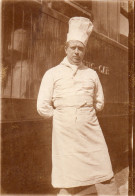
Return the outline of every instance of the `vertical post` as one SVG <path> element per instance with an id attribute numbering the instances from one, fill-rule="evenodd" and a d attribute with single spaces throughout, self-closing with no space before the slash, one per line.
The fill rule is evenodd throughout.
<path id="1" fill-rule="evenodd" d="M 21 70 L 20 83 L 20 97 L 21 99 L 21 94 L 22 80 L 22 69 L 23 55 L 24 45 L 23 44 L 24 40 L 24 36 L 22 31 L 22 38 L 21 36 L 22 42 L 21 55 Z M 24 8 L 23 6 L 22 19 L 22 29 L 24 29 Z"/>
<path id="2" fill-rule="evenodd" d="M 117 42 L 121 41 L 120 40 L 120 0 L 117 0 Z"/>
<path id="3" fill-rule="evenodd" d="M 134 71 L 135 67 L 135 58 L 134 53 L 135 45 L 135 41 L 134 22 L 135 24 L 134 19 L 134 0 L 129 0 L 128 3 L 128 10 L 129 28 L 128 45 L 129 46 L 128 61 L 128 65 L 129 71 L 128 69 L 129 79 L 129 195 L 134 195 L 133 189 L 134 177 L 134 171 L 133 164 L 134 166 L 133 151 L 133 128 L 135 121 L 135 104 L 134 106 L 135 100 L 135 91 L 134 93 L 135 87 L 135 75 Z"/>
<path id="4" fill-rule="evenodd" d="M 1 5 L 0 4 L 0 8 L 2 11 L 2 15 L 1 13 L 2 19 L 0 22 L 0 25 L 3 25 L 1 26 L 2 28 L 2 34 L 0 39 L 1 43 L 1 51 L 2 51 L 0 55 L 0 56 L 2 60 L 0 62 L 3 63 L 3 59 L 5 51 L 4 50 L 4 41 L 3 41 L 5 38 L 4 32 L 5 24 L 5 14 L 4 16 L 5 10 L 5 5 L 3 1 Z M 4 88 L 1 84 L 0 93 L 1 91 L 1 95 L 3 98 L 4 92 Z M 3 70 L 2 69 L 3 69 L 3 65 L 2 65 L 1 70 L 2 74 L 3 74 Z M 3 79 L 3 75 L 2 76 L 2 81 Z"/>
<path id="5" fill-rule="evenodd" d="M 32 75 L 31 77 L 32 66 L 31 68 L 32 64 L 32 56 L 33 52 L 32 41 L 32 31 L 33 33 L 32 28 L 33 22 L 32 24 L 33 18 L 32 11 L 30 8 L 30 48 L 28 52 L 29 56 L 28 55 L 29 61 L 29 81 L 28 79 L 29 84 L 27 85 L 29 85 L 28 90 L 29 88 L 28 92 L 29 90 L 28 95 L 29 99 L 31 96 L 31 82 L 32 80 L 31 79 Z"/>
<path id="6" fill-rule="evenodd" d="M 13 78 L 13 63 L 14 59 L 13 61 L 14 56 L 13 58 L 14 46 L 14 24 L 15 20 L 14 22 L 15 18 L 15 7 L 14 2 L 13 0 L 13 5 L 11 6 L 13 6 L 12 10 L 13 8 L 12 14 L 13 12 L 12 17 L 12 33 L 11 40 L 12 38 L 11 43 L 12 47 L 11 60 L 11 86 L 10 95 L 10 99 L 12 96 L 12 84 L 13 80 L 12 82 Z"/>
<path id="7" fill-rule="evenodd" d="M 107 2 L 107 35 L 109 38 L 109 4 L 108 0 L 107 0 L 106 4 Z"/>

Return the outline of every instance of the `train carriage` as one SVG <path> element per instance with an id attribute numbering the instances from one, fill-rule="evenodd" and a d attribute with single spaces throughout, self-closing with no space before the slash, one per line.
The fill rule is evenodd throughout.
<path id="1" fill-rule="evenodd" d="M 42 1 L 38 0 L 26 1 L 8 1 L 6 0 L 2 2 L 2 84 L 1 88 L 2 106 L 2 130 L 1 134 L 2 142 L 2 163 L 1 161 L 2 187 L 3 193 L 19 194 L 24 193 L 30 194 L 45 193 L 43 194 L 55 193 L 51 185 L 51 121 L 45 120 L 40 117 L 36 110 L 36 101 L 41 80 L 45 72 L 50 68 L 59 64 L 63 57 L 65 56 L 64 49 L 68 27 L 68 21 L 70 17 L 76 16 L 82 16 L 90 18 L 93 22 L 94 26 L 94 30 L 89 40 L 85 57 L 84 62 L 87 66 L 97 71 L 102 84 L 105 97 L 105 106 L 103 111 L 98 114 L 99 121 L 103 131 L 109 150 L 114 171 L 118 180 L 119 187 L 127 183 L 128 177 L 128 143 L 129 121 L 129 102 L 128 79 L 128 29 L 127 8 L 127 3 L 119 0 L 117 2 L 101 1 Z M 117 174 L 123 172 L 120 177 Z"/>

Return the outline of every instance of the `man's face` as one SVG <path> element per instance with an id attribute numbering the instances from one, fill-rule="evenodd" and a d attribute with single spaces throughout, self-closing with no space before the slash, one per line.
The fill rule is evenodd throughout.
<path id="1" fill-rule="evenodd" d="M 70 63 L 73 64 L 78 65 L 82 62 L 85 52 L 85 47 L 80 41 L 74 40 L 73 41 L 69 41 L 68 44 L 69 45 L 65 47 L 65 51 L 67 55 L 67 57 Z"/>

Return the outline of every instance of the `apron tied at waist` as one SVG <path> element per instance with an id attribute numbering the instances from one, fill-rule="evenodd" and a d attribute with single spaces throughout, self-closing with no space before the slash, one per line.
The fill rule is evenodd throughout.
<path id="1" fill-rule="evenodd" d="M 69 96 L 67 97 L 54 98 L 53 103 L 54 101 L 54 108 L 58 108 L 69 107 L 81 108 L 82 107 L 93 107 L 93 98 L 90 96 L 83 96 L 85 95 L 80 96 L 75 95 L 70 97 Z"/>

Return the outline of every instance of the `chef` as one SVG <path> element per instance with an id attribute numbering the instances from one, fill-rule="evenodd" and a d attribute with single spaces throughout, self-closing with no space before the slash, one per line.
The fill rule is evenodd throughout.
<path id="1" fill-rule="evenodd" d="M 111 163 L 106 143 L 95 112 L 102 110 L 104 105 L 104 97 L 102 87 L 96 71 L 93 70 L 85 66 L 82 62 L 85 52 L 86 44 L 94 26 L 88 18 L 80 17 L 74 17 L 69 20 L 69 30 L 67 36 L 67 40 L 65 48 L 66 57 L 62 61 L 60 64 L 48 70 L 43 77 L 40 88 L 37 103 L 37 109 L 40 115 L 46 118 L 53 118 L 52 143 L 52 186 L 59 189 L 59 195 L 87 195 L 91 194 L 84 190 L 92 185 L 95 185 L 98 195 L 117 195 L 117 190 L 115 185 Z"/>

